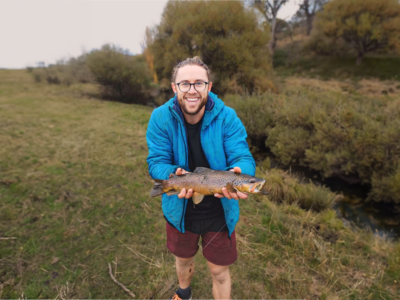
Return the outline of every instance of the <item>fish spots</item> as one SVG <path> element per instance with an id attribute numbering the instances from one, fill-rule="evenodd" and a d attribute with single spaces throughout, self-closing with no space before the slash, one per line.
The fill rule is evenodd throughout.
<path id="1" fill-rule="evenodd" d="M 225 171 L 209 170 L 204 168 L 200 168 L 196 172 L 188 173 L 183 176 L 174 176 L 167 180 L 169 190 L 180 190 L 184 188 L 188 189 L 191 188 L 198 193 L 205 195 L 212 195 L 216 193 L 222 193 L 222 189 L 231 186 L 237 191 L 245 190 L 251 193 L 251 189 L 255 190 L 254 186 L 249 184 L 251 179 L 256 180 L 258 178 L 244 174 Z"/>

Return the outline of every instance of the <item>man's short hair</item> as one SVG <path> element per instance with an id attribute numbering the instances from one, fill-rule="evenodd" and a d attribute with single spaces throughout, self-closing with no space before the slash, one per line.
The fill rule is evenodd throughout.
<path id="1" fill-rule="evenodd" d="M 188 58 L 182 61 L 175 66 L 172 72 L 171 82 L 174 83 L 175 83 L 176 76 L 179 69 L 180 68 L 187 65 L 196 65 L 201 67 L 205 69 L 207 73 L 208 81 L 211 73 L 209 67 L 197 56 L 196 56 L 192 58 Z"/>

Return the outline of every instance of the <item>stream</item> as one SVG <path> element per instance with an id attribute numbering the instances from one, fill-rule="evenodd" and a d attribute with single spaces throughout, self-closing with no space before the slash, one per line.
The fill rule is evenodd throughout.
<path id="1" fill-rule="evenodd" d="M 353 223 L 358 226 L 371 230 L 375 234 L 388 237 L 394 239 L 400 238 L 400 205 L 396 205 L 388 203 L 370 201 L 370 202 L 364 201 L 366 200 L 369 188 L 360 184 L 350 185 L 339 179 L 329 179 L 322 183 L 334 192 L 338 193 L 342 192 L 344 196 L 343 200 L 335 204 L 333 208 L 339 216 Z"/>
<path id="2" fill-rule="evenodd" d="M 359 183 L 351 184 L 340 178 L 322 178 L 317 172 L 305 167 L 293 166 L 289 168 L 283 166 L 277 162 L 272 153 L 265 153 L 253 155 L 258 163 L 261 162 L 268 156 L 271 160 L 271 167 L 289 171 L 300 178 L 305 178 L 310 179 L 317 185 L 323 185 L 327 187 L 333 192 L 344 195 L 343 200 L 334 204 L 333 208 L 336 212 L 338 216 L 359 227 L 367 229 L 380 236 L 385 236 L 392 239 L 400 239 L 400 204 L 383 203 L 383 202 L 366 201 L 370 187 Z"/>

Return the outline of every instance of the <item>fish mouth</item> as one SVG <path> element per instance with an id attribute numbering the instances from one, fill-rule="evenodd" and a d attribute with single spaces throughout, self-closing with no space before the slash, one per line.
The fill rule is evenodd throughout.
<path id="1" fill-rule="evenodd" d="M 260 194 L 267 195 L 269 194 L 267 191 L 263 190 L 265 183 L 266 183 L 265 180 L 260 183 L 253 186 L 252 191 L 254 193 Z"/>

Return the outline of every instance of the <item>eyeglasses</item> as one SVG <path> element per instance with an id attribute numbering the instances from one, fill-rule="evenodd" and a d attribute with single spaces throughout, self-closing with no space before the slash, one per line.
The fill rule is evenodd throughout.
<path id="1" fill-rule="evenodd" d="M 184 93 L 188 92 L 193 84 L 194 88 L 197 92 L 201 92 L 204 91 L 208 82 L 200 81 L 198 81 L 194 83 L 190 83 L 185 81 L 186 82 L 181 82 L 177 84 L 178 87 L 180 91 Z"/>

